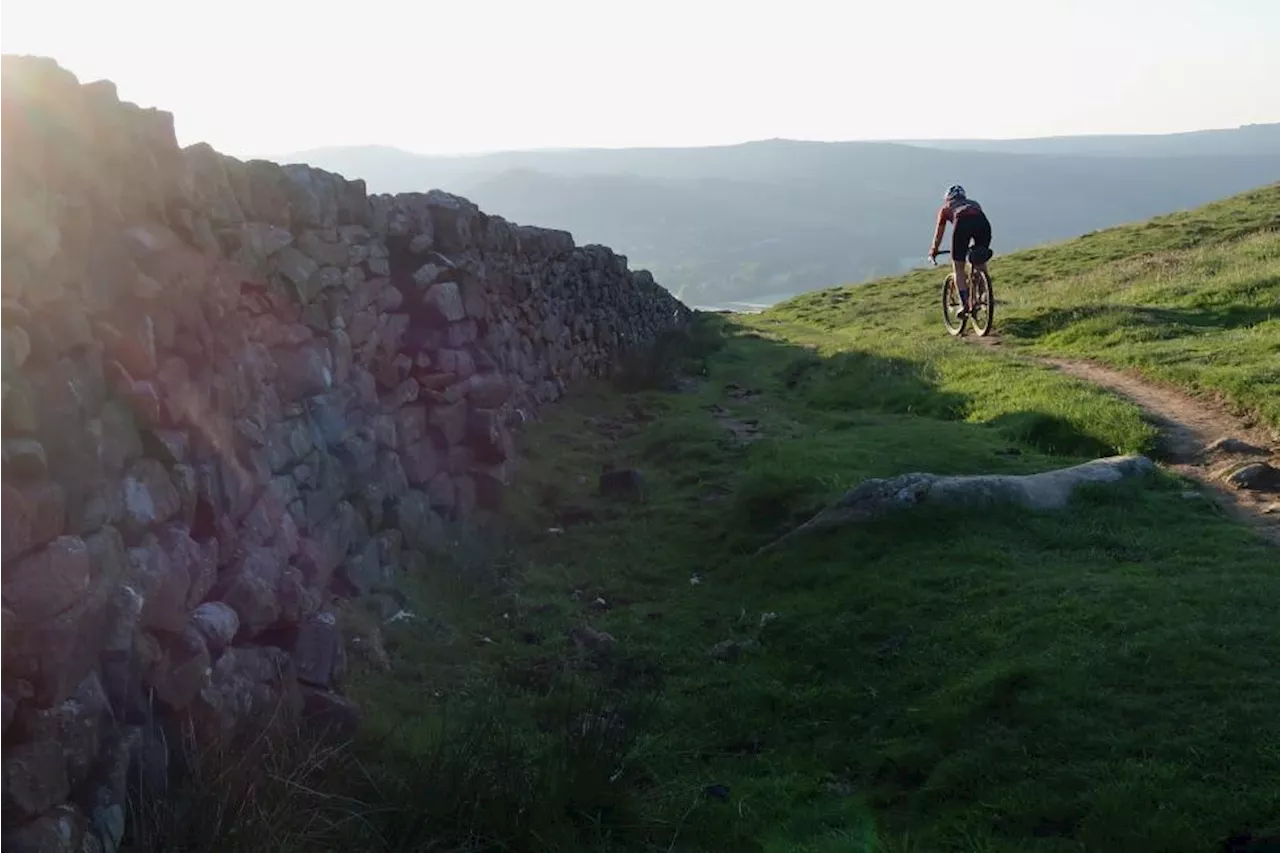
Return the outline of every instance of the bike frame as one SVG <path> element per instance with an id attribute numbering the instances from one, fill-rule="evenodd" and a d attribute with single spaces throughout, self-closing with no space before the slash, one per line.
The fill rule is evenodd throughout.
<path id="1" fill-rule="evenodd" d="M 966 311 L 971 310 L 971 303 L 973 295 L 972 277 L 974 270 L 974 265 L 966 257 L 964 260 L 965 278 L 969 304 L 963 306 Z M 951 255 L 951 250 L 941 250 L 937 252 L 937 256 L 946 255 Z M 935 268 L 937 265 L 936 256 L 930 259 Z"/>

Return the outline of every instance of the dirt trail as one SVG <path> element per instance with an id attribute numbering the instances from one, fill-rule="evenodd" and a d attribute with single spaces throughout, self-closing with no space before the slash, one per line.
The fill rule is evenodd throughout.
<path id="1" fill-rule="evenodd" d="M 1086 361 L 1057 358 L 1040 358 L 1039 362 L 1051 365 L 1072 376 L 1107 389 L 1134 402 L 1144 410 L 1160 430 L 1163 462 L 1171 469 L 1199 483 L 1220 506 L 1254 528 L 1272 542 L 1280 546 L 1280 471 L 1280 440 L 1266 429 L 1255 427 L 1217 407 L 1179 391 L 1138 378 L 1132 374 Z M 1226 479 L 1251 463 L 1269 463 L 1273 470 L 1252 466 L 1251 488 L 1235 488 Z"/>

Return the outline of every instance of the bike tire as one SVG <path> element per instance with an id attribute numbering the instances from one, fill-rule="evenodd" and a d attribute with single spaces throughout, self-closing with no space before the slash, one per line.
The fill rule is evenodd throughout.
<path id="1" fill-rule="evenodd" d="M 958 289 L 955 287 L 954 274 L 948 274 L 943 282 L 941 290 L 941 307 L 944 327 L 951 336 L 960 336 L 964 331 L 968 321 L 967 317 L 959 317 L 948 309 L 960 306 Z M 950 299 L 954 294 L 954 300 Z"/>
<path id="2" fill-rule="evenodd" d="M 991 331 L 994 324 L 995 304 L 994 293 L 989 275 L 981 272 L 975 272 L 972 277 L 973 297 L 976 308 L 972 315 L 974 329 L 980 337 L 986 337 Z"/>

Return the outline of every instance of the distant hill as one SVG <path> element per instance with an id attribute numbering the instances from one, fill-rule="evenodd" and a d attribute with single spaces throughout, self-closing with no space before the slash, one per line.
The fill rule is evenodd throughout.
<path id="1" fill-rule="evenodd" d="M 1100 135 L 1068 136 L 1007 140 L 979 140 L 903 141 L 907 144 L 943 150 L 969 150 L 1014 153 L 1104 156 L 1156 157 L 1161 156 L 1229 156 L 1274 154 L 1280 151 L 1280 123 L 1246 125 L 1233 129 L 1217 129 L 1159 135 Z"/>
<path id="2" fill-rule="evenodd" d="M 772 302 L 794 293 L 898 272 L 920 261 L 926 251 L 941 190 L 951 183 L 960 182 L 988 209 L 994 223 L 994 247 L 1002 253 L 1198 205 L 1280 179 L 1280 125 L 1257 125 L 1235 130 L 1161 136 L 1074 137 L 1043 140 L 891 143 L 773 140 L 703 148 L 583 149 L 506 152 L 473 156 L 428 156 L 377 146 L 321 149 L 284 155 L 282 162 L 304 162 L 366 181 L 373 192 L 443 189 L 469 197 L 484 209 L 518 222 L 568 229 L 578 241 L 609 244 L 692 305 L 712 307 L 732 302 Z"/>

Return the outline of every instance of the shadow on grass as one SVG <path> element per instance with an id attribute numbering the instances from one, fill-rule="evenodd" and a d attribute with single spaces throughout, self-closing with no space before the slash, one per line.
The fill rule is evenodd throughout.
<path id="1" fill-rule="evenodd" d="M 866 470 L 978 466 L 1007 440 L 1056 454 L 1092 455 L 1107 450 L 1063 419 L 1037 412 L 1008 413 L 989 426 L 957 423 L 972 403 L 965 395 L 943 390 L 925 364 L 850 351 L 831 358 L 747 331 L 726 318 L 703 316 L 617 380 L 631 391 L 626 405 L 599 395 L 567 398 L 548 418 L 594 430 L 637 407 L 663 411 L 629 438 L 613 432 L 537 445 L 518 483 L 550 515 L 552 501 L 584 501 L 590 513 L 577 527 L 550 536 L 546 517 L 531 525 L 500 518 L 505 534 L 474 530 L 412 564 L 425 569 L 404 602 L 415 621 L 384 625 L 394 672 L 363 682 L 370 718 L 351 748 L 302 776 L 281 766 L 234 789 L 272 791 L 300 827 L 270 835 L 218 824 L 209 830 L 205 849 L 241 853 L 252 850 L 485 851 L 760 850 L 788 815 L 788 802 L 761 795 L 749 820 L 720 797 L 718 772 L 752 780 L 751 763 L 791 748 L 793 733 L 777 714 L 829 701 L 823 713 L 842 720 L 864 697 L 834 691 L 795 707 L 796 693 L 764 678 L 754 685 L 736 680 L 702 649 L 710 621 L 721 630 L 716 598 L 758 636 L 764 614 L 741 612 L 726 575 L 712 579 L 701 599 L 689 579 L 727 565 L 741 572 L 744 550 L 797 521 Z M 858 560 L 885 560 L 919 542 L 943 541 L 972 520 L 939 512 L 890 520 L 858 535 Z M 959 698 L 976 709 L 971 717 L 941 718 L 932 725 L 960 732 L 977 718 L 1013 725 L 1031 677 L 1016 669 L 993 674 Z M 617 509 L 574 476 L 601 461 L 643 461 L 657 491 L 653 502 Z M 798 807 L 786 840 L 795 849 L 887 850 L 868 834 L 870 813 L 805 822 Z M 773 572 L 781 597 L 805 583 L 825 589 L 835 576 L 828 557 L 842 543 L 818 540 L 774 559 L 786 570 Z M 762 413 L 761 442 L 736 445 L 702 403 L 722 410 L 756 395 L 781 421 Z M 916 794 L 939 759 L 936 750 L 890 756 L 892 805 Z M 831 668 L 831 684 L 844 681 L 847 655 L 813 655 L 812 628 L 796 635 L 798 667 Z M 834 620 L 856 634 L 834 646 L 860 656 L 863 627 Z M 630 609 L 618 590 L 629 583 L 645 609 Z M 885 618 L 883 643 L 900 634 L 897 616 Z M 224 783 L 215 778 L 192 780 L 208 796 Z M 722 489 L 723 503 L 701 502 L 709 485 Z M 262 800 L 261 820 L 288 824 Z M 779 769 L 777 785 L 809 790 Z M 716 392 L 724 368 L 742 378 Z M 874 421 L 865 434 L 835 423 Z M 617 632 L 621 643 L 590 626 L 602 624 Z M 325 821 L 321 840 L 309 813 Z M 605 419 L 589 406 L 614 407 Z M 644 634 L 656 614 L 660 630 Z"/>
<path id="2" fill-rule="evenodd" d="M 1001 322 L 1002 332 L 1010 337 L 1028 339 L 1040 338 L 1082 323 L 1118 329 L 1123 328 L 1137 331 L 1144 340 L 1166 339 L 1213 330 L 1229 330 L 1253 326 L 1277 315 L 1278 309 L 1271 307 L 1234 306 L 1206 307 L 1195 309 L 1126 305 L 1092 305 L 1067 308 L 1044 309 L 1026 317 L 1008 317 Z"/>
<path id="3" fill-rule="evenodd" d="M 1117 451 L 1113 446 L 1084 431 L 1076 424 L 1062 417 L 1042 412 L 1024 411 L 997 416 L 987 423 L 1015 443 L 1055 456 L 1072 456 L 1096 458 L 1114 455 Z"/>

